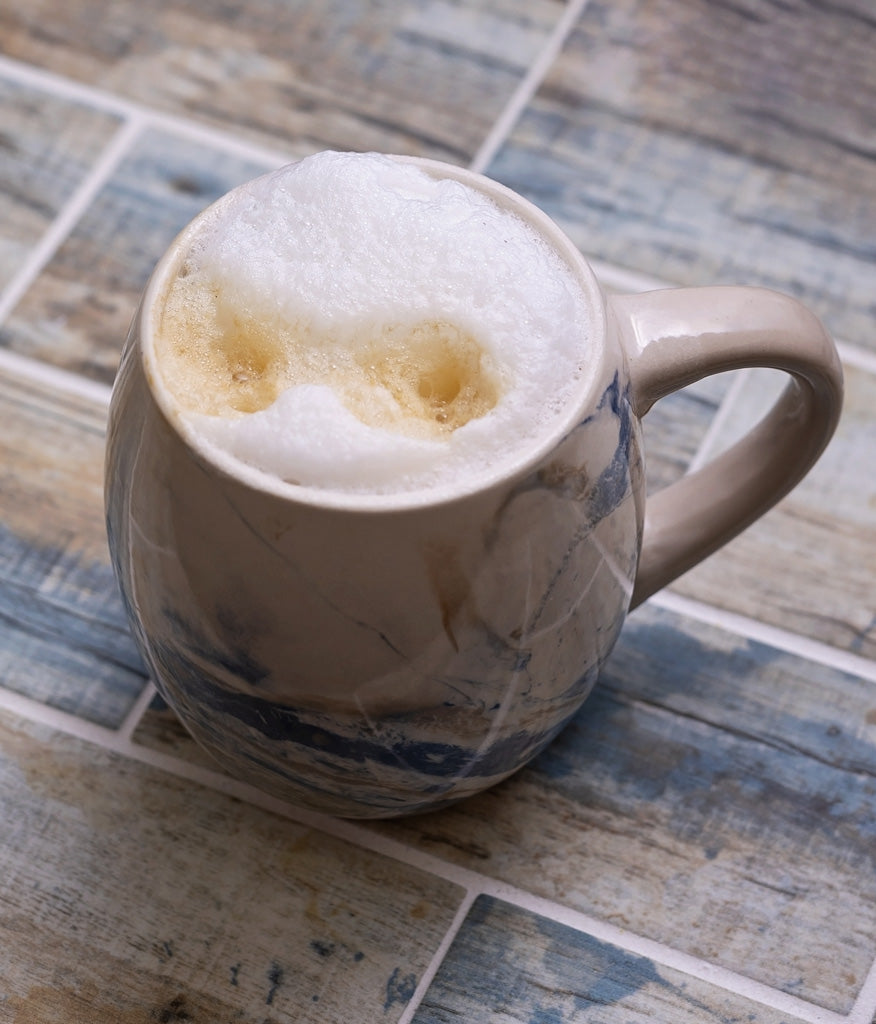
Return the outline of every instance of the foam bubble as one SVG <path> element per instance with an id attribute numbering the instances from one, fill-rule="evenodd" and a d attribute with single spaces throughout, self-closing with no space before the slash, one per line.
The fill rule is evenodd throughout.
<path id="1" fill-rule="evenodd" d="M 566 264 L 527 223 L 471 188 L 381 155 L 322 153 L 252 181 L 235 192 L 220 216 L 208 220 L 169 292 L 155 341 L 161 375 L 185 420 L 201 439 L 239 460 L 291 483 L 358 492 L 394 492 L 441 486 L 516 455 L 561 416 L 580 380 L 592 318 L 587 299 Z"/>
<path id="2" fill-rule="evenodd" d="M 396 480 L 421 471 L 444 447 L 441 442 L 418 439 L 367 426 L 346 408 L 332 388 L 320 385 L 303 385 L 286 390 L 260 415 L 234 419 L 193 415 L 193 424 L 210 443 L 263 472 L 273 474 L 277 465 L 283 465 L 283 479 L 293 483 L 302 483 L 318 479 L 323 487 L 356 491 L 362 485 L 363 463 L 367 463 L 369 480 L 375 489 L 382 490 Z M 302 437 L 309 439 L 306 445 L 299 443 Z"/>

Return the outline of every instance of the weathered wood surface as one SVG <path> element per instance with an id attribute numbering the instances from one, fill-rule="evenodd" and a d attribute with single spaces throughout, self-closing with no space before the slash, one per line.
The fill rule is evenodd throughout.
<path id="1" fill-rule="evenodd" d="M 444 812 L 372 827 L 471 869 L 550 898 L 840 1012 L 848 1012 L 876 951 L 876 691 L 871 683 L 670 614 L 645 607 L 630 620 L 601 683 L 575 721 L 533 765 L 499 788 Z M 195 763 L 210 763 L 159 701 L 145 714 L 134 741 Z"/>
<path id="2" fill-rule="evenodd" d="M 222 769 L 217 761 L 197 744 L 176 715 L 169 707 L 160 695 L 156 693 L 150 702 L 149 706 L 141 717 L 133 734 L 135 744 L 182 759 L 188 763 L 216 771 Z"/>
<path id="3" fill-rule="evenodd" d="M 109 383 L 114 376 L 124 338 L 143 287 L 154 264 L 179 230 L 210 202 L 230 188 L 268 169 L 267 165 L 239 158 L 212 147 L 158 130 L 150 130 L 138 138 L 48 264 L 0 328 L 0 345 Z M 656 489 L 681 475 L 698 448 L 727 386 L 721 378 L 712 378 L 658 404 L 647 418 L 645 432 L 649 484 Z M 42 130 L 48 134 L 54 126 L 46 121 Z"/>
<path id="4" fill-rule="evenodd" d="M 102 725 L 119 725 L 145 684 L 145 676 L 131 638 L 110 564 L 104 527 L 102 491 L 105 406 L 100 402 L 62 392 L 0 369 L 0 645 L 0 678 L 2 686 Z"/>
<path id="5" fill-rule="evenodd" d="M 380 1022 L 398 1019 L 450 922 L 463 892 L 458 887 L 417 870 L 337 841 L 241 802 L 30 723 L 0 713 L 0 971 L 0 1018 L 19 1024 L 111 1024 L 153 1021 L 330 1022 Z"/>
<path id="6" fill-rule="evenodd" d="M 498 1024 L 505 1021 L 559 1022 L 577 1024 L 598 1020 L 602 1024 L 644 1024 L 667 1020 L 677 1024 L 724 1024 L 728 1021 L 745 1021 L 749 1024 L 790 1024 L 787 1016 L 608 944 L 554 921 L 483 896 L 477 900 L 415 1016 L 413 1024 L 448 1024 L 454 1020 L 471 1024 Z M 481 966 L 491 965 L 486 975 Z"/>
<path id="7" fill-rule="evenodd" d="M 731 374 L 710 377 L 671 395 L 654 405 L 644 420 L 643 431 L 645 446 L 646 479 L 649 492 L 666 486 L 684 475 L 705 440 L 708 429 L 718 410 L 730 384 Z"/>
<path id="8" fill-rule="evenodd" d="M 814 470 L 784 502 L 733 542 L 680 580 L 674 587 L 681 593 L 876 660 L 876 375 L 848 365 L 845 370 L 846 394 L 842 418 L 836 435 Z M 712 440 L 717 445 L 736 436 L 753 423 L 775 389 L 771 377 L 753 377 L 729 407 L 722 428 Z"/>
<path id="9" fill-rule="evenodd" d="M 0 715 L 0 1008 L 16 1024 L 164 1020 L 398 1020 L 461 899 L 456 887 L 409 865 L 419 850 L 553 899 L 841 1014 L 849 1012 L 876 957 L 876 698 L 873 683 L 647 606 L 630 620 L 601 686 L 570 728 L 531 768 L 490 794 L 441 814 L 373 827 L 401 843 L 399 862 L 325 837 L 186 781 L 187 765 L 209 764 L 168 711 L 156 704 L 143 715 L 133 742 L 179 760 L 169 775 L 37 724 L 42 703 L 110 728 L 120 727 L 144 683 L 108 564 L 102 517 L 103 404 L 0 364 L 0 687 L 32 698 L 31 722 Z M 802 295 L 843 338 L 873 349 L 875 22 L 869 0 L 834 3 L 593 0 L 490 169 L 555 214 L 584 250 L 642 273 L 680 282 L 759 281 Z M 0 330 L 4 345 L 108 382 L 142 281 L 177 228 L 218 193 L 262 167 L 230 154 L 241 137 L 293 156 L 326 146 L 412 151 L 465 163 L 472 157 L 564 10 L 560 0 L 330 4 L 126 4 L 100 10 L 79 0 L 66 4 L 0 6 L 0 52 L 153 107 L 229 129 L 228 149 L 162 130 L 142 134 Z M 848 405 L 837 439 L 812 477 L 773 514 L 677 586 L 686 594 L 874 660 L 875 502 L 872 487 L 876 386 L 872 372 L 848 367 Z M 740 1020 L 769 1024 L 793 1019 L 517 908 L 479 898 L 417 1013 L 425 1020 Z M 116 117 L 5 77 L 0 67 L 0 289 L 20 267 L 118 130 Z M 707 435 L 728 382 L 714 379 L 659 404 L 644 422 L 652 487 L 679 477 Z M 716 443 L 748 419 L 758 387 L 735 393 Z"/>
<path id="10" fill-rule="evenodd" d="M 837 3 L 689 0 L 592 0 L 535 99 L 488 171 L 536 201 L 563 223 L 582 250 L 605 260 L 676 283 L 762 283 L 802 296 L 841 338 L 874 348 L 876 238 L 876 18 L 871 0 Z"/>
<path id="11" fill-rule="evenodd" d="M 85 177 L 93 162 L 118 127 L 118 120 L 110 115 L 0 78 L 0 256 L 0 289 L 10 282 L 28 255 Z"/>
<path id="12" fill-rule="evenodd" d="M 30 4 L 4 5 L 0 13 L 0 46 L 7 55 L 43 66 L 153 106 L 225 127 L 272 145 L 295 144 L 311 150 L 331 148 L 417 153 L 465 164 L 470 160 L 564 10 L 559 0 L 481 0 L 467 4 L 413 0 L 389 4 L 375 0 L 351 5 L 343 0 L 285 5 L 266 0 L 216 5 L 200 0 L 183 5 L 163 0 L 148 5 L 128 4 L 99 12 L 85 2 L 53 5 L 48 19 L 43 8 Z"/>
<path id="13" fill-rule="evenodd" d="M 168 133 L 149 130 L 138 139 L 35 282 L 0 329 L 0 345 L 111 383 L 136 304 L 154 265 L 183 226 L 210 203 L 231 188 L 269 169 L 267 165 L 239 158 Z"/>
<path id="14" fill-rule="evenodd" d="M 442 813 L 375 827 L 431 852 L 653 938 L 830 1009 L 848 1013 L 876 953 L 876 695 L 873 684 L 667 613 L 643 608 L 628 623 L 602 681 L 574 722 L 531 767 L 495 790 Z"/>

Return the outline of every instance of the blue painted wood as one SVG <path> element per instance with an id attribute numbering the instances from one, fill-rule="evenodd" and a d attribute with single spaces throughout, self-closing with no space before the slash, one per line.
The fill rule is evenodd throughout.
<path id="1" fill-rule="evenodd" d="M 872 143 L 876 121 L 876 23 L 869 0 L 818 4 L 712 3 L 701 0 L 595 0 L 588 5 L 565 49 L 488 172 L 533 199 L 565 225 L 581 249 L 608 261 L 676 283 L 761 283 L 803 297 L 840 337 L 873 348 L 874 286 L 876 282 L 876 155 Z"/>
<path id="2" fill-rule="evenodd" d="M 469 1024 L 490 1024 L 501 1021 L 525 1021 L 534 1024 L 583 1024 L 597 1020 L 602 1024 L 636 1024 L 669 1020 L 683 1024 L 724 1024 L 728 1021 L 745 1021 L 751 1024 L 778 1024 L 789 1021 L 786 1016 L 617 947 L 559 923 L 484 895 L 477 899 L 413 1019 L 416 1024 L 454 1024 L 462 1019 Z"/>
<path id="3" fill-rule="evenodd" d="M 876 692 L 872 683 L 646 605 L 631 617 L 595 691 L 570 725 L 530 767 L 496 790 L 443 813 L 391 826 L 388 832 L 454 861 L 618 924 L 838 1012 L 849 1012 L 876 953 Z"/>
<path id="4" fill-rule="evenodd" d="M 122 346 L 142 290 L 156 262 L 181 228 L 207 205 L 234 186 L 265 171 L 267 165 L 232 156 L 207 146 L 154 129 L 141 136 L 0 330 L 0 345 L 110 383 L 115 375 Z"/>
<path id="5" fill-rule="evenodd" d="M 0 221 L 0 289 L 10 282 L 34 247 L 70 198 L 119 126 L 119 119 L 114 116 L 7 79 L 0 75 Z"/>
<path id="6" fill-rule="evenodd" d="M 0 524 L 0 686 L 106 727 L 119 727 L 148 679 L 131 638 L 113 575 L 107 563 L 82 563 L 59 546 L 34 547 Z"/>
<path id="7" fill-rule="evenodd" d="M 646 475 L 649 493 L 666 486 L 684 475 L 704 440 L 709 427 L 730 385 L 730 375 L 715 375 L 675 393 L 653 405 L 643 423 Z"/>
<path id="8" fill-rule="evenodd" d="M 845 397 L 842 417 L 836 434 L 816 467 L 783 503 L 724 549 L 673 585 L 683 594 L 818 640 L 872 660 L 876 659 L 876 461 L 874 454 L 876 395 L 876 374 L 853 366 L 845 367 Z M 721 445 L 754 421 L 770 396 L 771 379 L 758 376 L 736 397 L 714 442 Z"/>
<path id="9" fill-rule="evenodd" d="M 4 1022 L 63 1024 L 79 1019 L 94 1024 L 135 1024 L 139 1021 L 291 1022 L 384 1024 L 399 1018 L 451 922 L 463 892 L 457 885 L 378 853 L 369 852 L 183 779 L 0 711 L 0 1014 Z"/>
<path id="10" fill-rule="evenodd" d="M 874 863 L 876 701 L 871 683 L 648 607 L 631 619 L 595 699 L 530 771 L 457 809 L 379 829 L 428 851 L 651 936 L 841 1013 L 848 1012 L 876 953 Z M 287 832 L 197 787 L 32 725 L 2 730 L 1 842 L 4 967 L 17 955 L 12 1004 L 24 1019 L 64 1022 L 85 1006 L 91 1021 L 251 1014 L 289 1017 L 321 1021 L 398 1019 L 458 899 L 428 877 L 312 835 Z M 844 338 L 874 347 L 873 13 L 870 0 L 820 3 L 590 0 L 574 35 L 491 169 L 556 214 L 584 250 L 655 276 L 684 282 L 761 281 L 801 294 Z M 3 53 L 297 154 L 321 147 L 396 149 L 469 160 L 563 10 L 558 0 L 455 3 L 247 5 L 117 5 L 104 20 L 78 0 L 54 7 L 50 32 L 27 3 L 0 6 Z M 100 421 L 50 391 L 31 414 L 0 400 L 0 679 L 105 725 L 118 723 L 137 685 L 100 546 Z M 789 1019 L 523 911 L 483 899 L 477 903 L 420 1009 L 420 1020 L 496 1020 L 500 1008 L 515 1020 L 744 1020 L 773 1024 Z M 835 453 L 776 518 L 698 573 L 693 595 L 873 658 L 872 375 L 855 372 Z M 168 136 L 152 136 L 86 216 L 75 239 L 15 313 L 13 346 L 108 380 L 137 290 L 161 231 L 198 200 L 200 174 L 215 168 Z M 1 79 L 0 284 L 9 280 L 114 131 L 115 119 Z M 681 473 L 713 415 L 684 396 L 650 415 L 654 483 Z M 188 759 L 189 742 L 165 722 L 153 745 Z M 282 954 L 262 939 L 276 920 Z M 204 978 L 197 992 L 180 979 Z"/>
<path id="11" fill-rule="evenodd" d="M 409 0 L 388 4 L 373 0 L 350 5 L 346 0 L 283 4 L 262 0 L 216 5 L 206 0 L 194 0 L 183 10 L 172 0 L 158 0 L 148 6 L 124 5 L 108 17 L 95 18 L 87 3 L 59 4 L 53 8 L 51 33 L 44 31 L 26 6 L 5 5 L 0 13 L 0 37 L 10 55 L 104 87 L 157 108 L 215 124 L 297 154 L 328 148 L 415 154 L 468 163 L 563 14 L 561 0 L 480 0 L 464 3 Z"/>
<path id="12" fill-rule="evenodd" d="M 58 393 L 51 387 L 8 373 L 0 373 L 0 561 L 0 686 L 104 726 L 119 726 L 147 680 L 125 620 L 121 599 L 111 570 L 104 532 L 101 482 L 105 410 L 100 403 Z"/>

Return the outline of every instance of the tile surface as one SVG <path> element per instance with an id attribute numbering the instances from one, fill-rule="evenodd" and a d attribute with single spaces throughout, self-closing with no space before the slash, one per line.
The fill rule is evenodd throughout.
<path id="1" fill-rule="evenodd" d="M 128 629 L 109 558 L 103 522 L 102 486 L 105 406 L 97 401 L 57 391 L 0 369 L 0 560 L 0 686 L 102 725 L 118 726 L 147 681 Z"/>
<path id="2" fill-rule="evenodd" d="M 93 1023 L 155 1020 L 316 1021 L 394 1021 L 401 1013 L 452 918 L 461 893 L 455 886 L 384 858 L 354 848 L 237 801 L 6 715 L 0 715 L 0 874 L 5 879 L 0 898 L 0 1015 L 6 1020 L 52 1024 L 71 1021 L 70 1011 Z"/>
<path id="3" fill-rule="evenodd" d="M 824 642 L 872 660 L 876 657 L 876 453 L 873 416 L 876 409 L 876 375 L 849 365 L 845 369 L 846 392 L 842 418 L 837 432 L 817 466 L 786 500 L 733 542 L 681 579 L 674 587 L 681 593 Z M 736 395 L 712 441 L 719 446 L 741 433 L 767 404 L 775 390 L 774 375 L 751 376 L 748 386 Z"/>
<path id="4" fill-rule="evenodd" d="M 189 763 L 215 770 L 219 768 L 217 761 L 199 746 L 160 695 L 156 693 L 141 717 L 132 737 L 135 744 L 166 754 L 180 758 Z"/>
<path id="5" fill-rule="evenodd" d="M 0 19 L 3 52 L 163 109 L 189 115 L 275 145 L 417 153 L 461 163 L 469 161 L 563 12 L 560 0 L 482 0 L 468 3 L 434 0 L 346 2 L 279 4 L 266 0 L 215 5 L 199 0 L 184 3 L 164 0 L 149 5 L 117 4 L 106 12 L 84 2 L 56 6 L 48 23 L 41 9 L 29 4 L 3 8 Z"/>
<path id="6" fill-rule="evenodd" d="M 85 177 L 91 166 L 118 128 L 119 120 L 112 116 L 0 77 L 0 260 L 0 288 L 6 286 Z"/>
<path id="7" fill-rule="evenodd" d="M 648 489 L 652 491 L 666 486 L 683 476 L 705 442 L 708 428 L 718 411 L 730 385 L 730 375 L 721 374 L 706 378 L 663 399 L 654 405 L 644 420 L 644 431 L 646 474 Z"/>
<path id="8" fill-rule="evenodd" d="M 637 1024 L 658 1020 L 695 1024 L 744 1020 L 750 1024 L 790 1024 L 789 1017 L 600 941 L 566 926 L 482 895 L 475 904 L 413 1020 L 417 1024 L 443 1024 L 464 1019 L 468 1024 L 497 1024 L 508 1021 L 531 1021 L 574 1024 L 598 1020 L 607 1024 Z M 484 964 L 491 966 L 485 975 Z"/>
<path id="9" fill-rule="evenodd" d="M 873 490 L 876 185 L 876 19 L 870 1 L 662 0 L 411 0 L 106 3 L 41 1 L 0 7 L 0 1021 L 27 1024 L 175 1021 L 456 1021 L 554 1024 L 641 1021 L 870 1024 L 876 1012 L 876 501 Z M 650 277 L 678 283 L 764 282 L 803 297 L 847 343 L 848 402 L 837 437 L 813 474 L 778 509 L 676 585 L 693 619 L 651 602 L 631 617 L 597 691 L 557 741 L 523 772 L 488 794 L 438 814 L 358 828 L 271 814 L 218 771 L 159 700 L 140 712 L 145 677 L 125 623 L 104 540 L 102 485 L 106 393 L 142 283 L 174 233 L 212 198 L 271 163 L 326 147 L 414 152 L 462 163 L 492 152 L 490 170 L 553 214 L 617 288 Z M 771 395 L 771 381 L 759 374 L 709 379 L 658 403 L 644 422 L 650 488 L 667 485 L 750 423 Z M 556 51 L 544 47 L 566 13 L 576 14 Z M 474 900 L 453 941 L 444 943 L 464 897 Z M 520 118 L 497 121 L 520 86 Z"/>
<path id="10" fill-rule="evenodd" d="M 582 251 L 676 284 L 761 283 L 802 296 L 841 338 L 874 348 L 876 219 L 876 64 L 872 61 L 876 29 L 870 0 L 847 3 L 715 3 L 710 0 L 593 0 L 529 108 L 488 171 L 536 201 L 565 226 Z"/>
<path id="11" fill-rule="evenodd" d="M 14 350 L 111 383 L 137 301 L 153 267 L 178 232 L 207 205 L 233 187 L 265 171 L 268 167 L 161 131 L 147 130 L 136 142 L 0 330 L 0 344 Z"/>
<path id="12" fill-rule="evenodd" d="M 601 682 L 573 722 L 535 763 L 501 787 L 446 812 L 378 827 L 438 855 L 509 882 L 838 1012 L 849 1012 L 876 952 L 876 687 L 870 683 L 646 606 L 630 619 Z"/>

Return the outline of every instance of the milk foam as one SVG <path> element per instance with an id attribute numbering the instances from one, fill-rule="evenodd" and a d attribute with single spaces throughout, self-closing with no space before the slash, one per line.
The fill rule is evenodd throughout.
<path id="1" fill-rule="evenodd" d="M 517 457 L 562 416 L 579 382 L 591 331 L 591 307 L 567 265 L 527 223 L 469 187 L 379 155 L 321 153 L 251 182 L 236 191 L 219 215 L 207 220 L 168 294 L 154 343 L 160 372 L 182 418 L 204 446 L 286 482 L 357 493 L 395 493 L 453 486 Z M 397 386 L 384 367 L 395 365 L 409 343 L 433 352 L 437 338 L 450 354 L 455 376 L 472 380 L 472 402 L 458 424 L 446 413 L 468 400 L 465 394 L 445 405 L 441 375 Z M 421 399 L 441 413 L 423 415 L 408 402 L 408 390 L 415 406 Z"/>

